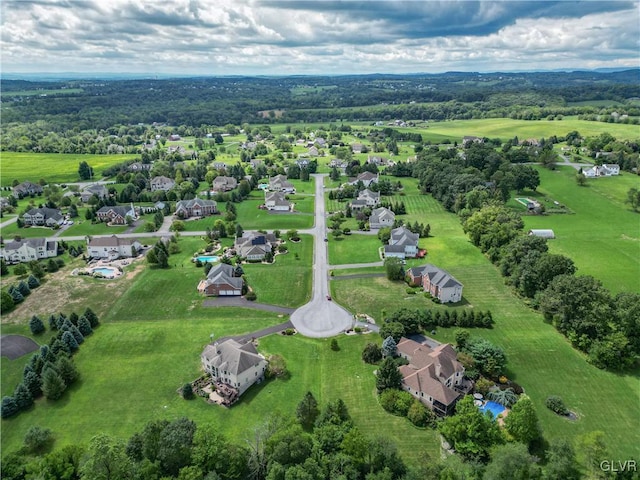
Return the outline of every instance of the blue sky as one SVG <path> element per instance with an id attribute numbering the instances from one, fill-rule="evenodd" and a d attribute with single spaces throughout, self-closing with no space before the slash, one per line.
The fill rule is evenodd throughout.
<path id="1" fill-rule="evenodd" d="M 63 72 L 216 75 L 284 75 L 441 72 L 448 71 L 494 71 L 618 67 L 638 67 L 640 63 L 640 6 L 638 2 L 588 1 L 430 1 L 164 0 L 85 0 L 3 0 L 0 4 L 0 59 L 2 71 L 8 73 L 59 73 Z"/>

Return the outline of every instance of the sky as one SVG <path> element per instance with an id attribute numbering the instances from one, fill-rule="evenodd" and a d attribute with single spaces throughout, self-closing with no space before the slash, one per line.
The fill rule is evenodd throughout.
<path id="1" fill-rule="evenodd" d="M 457 1 L 244 0 L 1 0 L 0 5 L 0 67 L 4 73 L 123 73 L 158 75 L 325 75 L 383 73 L 437 73 L 449 71 L 493 72 L 498 71 L 639 67 L 640 63 L 640 5 L 638 1 Z"/>

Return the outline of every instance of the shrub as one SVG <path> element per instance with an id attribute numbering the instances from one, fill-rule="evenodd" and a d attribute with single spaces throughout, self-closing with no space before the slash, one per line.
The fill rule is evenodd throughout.
<path id="1" fill-rule="evenodd" d="M 414 400 L 409 409 L 407 415 L 409 421 L 416 426 L 421 427 L 435 427 L 436 422 L 436 418 L 434 413 L 417 399 Z"/>
<path id="2" fill-rule="evenodd" d="M 372 364 L 379 362 L 382 358 L 382 353 L 380 347 L 373 343 L 368 343 L 365 347 L 362 353 L 362 360 L 367 363 Z"/>
<path id="3" fill-rule="evenodd" d="M 337 339 L 333 338 L 330 343 L 330 347 L 332 351 L 339 351 L 340 349 L 339 345 L 338 344 Z"/>
<path id="4" fill-rule="evenodd" d="M 41 319 L 38 317 L 34 315 L 30 320 L 29 325 L 31 331 L 33 335 L 37 335 L 44 332 L 45 331 L 45 327 Z"/>
<path id="5" fill-rule="evenodd" d="M 53 435 L 50 429 L 42 428 L 38 426 L 32 426 L 27 431 L 24 438 L 24 445 L 26 450 L 30 453 L 37 453 L 45 450 L 50 446 L 53 441 Z"/>
<path id="6" fill-rule="evenodd" d="M 287 328 L 283 333 L 288 336 L 294 335 L 295 333 L 295 329 L 291 328 Z"/>
<path id="7" fill-rule="evenodd" d="M 388 412 L 398 416 L 407 416 L 409 410 L 414 400 L 410 393 L 404 391 L 393 389 L 387 389 L 380 394 L 380 402 L 383 408 Z"/>
<path id="8" fill-rule="evenodd" d="M 255 292 L 254 291 L 250 291 L 245 295 L 246 300 L 251 301 L 255 301 L 257 298 L 257 296 Z"/>
<path id="9" fill-rule="evenodd" d="M 555 413 L 559 415 L 563 415 L 563 416 L 568 414 L 568 410 L 565 405 L 562 399 L 558 396 L 552 395 L 547 398 L 545 402 L 546 407 L 553 411 Z"/>
<path id="10" fill-rule="evenodd" d="M 182 386 L 181 390 L 181 394 L 182 396 L 185 400 L 189 400 L 194 398 L 194 394 L 193 389 L 191 383 L 186 383 Z"/>
<path id="11" fill-rule="evenodd" d="M 357 326 L 354 328 L 354 332 L 357 333 L 362 333 L 363 329 L 361 327 Z"/>
<path id="12" fill-rule="evenodd" d="M 19 408 L 15 400 L 12 396 L 5 396 L 2 400 L 0 412 L 0 416 L 3 418 L 8 418 L 15 415 L 19 412 Z"/>
<path id="13" fill-rule="evenodd" d="M 409 287 L 406 288 L 406 293 L 410 295 L 415 295 L 416 293 L 416 292 L 413 288 Z"/>
<path id="14" fill-rule="evenodd" d="M 487 394 L 492 387 L 494 387 L 494 383 L 490 380 L 483 377 L 477 380 L 475 386 L 475 391 L 482 394 L 483 396 Z"/>

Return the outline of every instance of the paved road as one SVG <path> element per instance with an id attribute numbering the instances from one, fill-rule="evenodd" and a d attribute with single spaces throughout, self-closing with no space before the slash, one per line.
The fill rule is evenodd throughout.
<path id="1" fill-rule="evenodd" d="M 328 259 L 327 244 L 324 239 L 327 232 L 326 223 L 325 203 L 323 199 L 323 178 L 327 174 L 313 174 L 316 184 L 315 221 L 315 226 L 310 231 L 314 236 L 313 288 L 311 301 L 293 312 L 291 316 L 291 322 L 300 333 L 306 336 L 320 338 L 334 336 L 349 328 L 353 325 L 353 317 L 348 311 L 334 302 L 326 299 L 329 295 L 328 274 Z"/>
<path id="2" fill-rule="evenodd" d="M 383 277 L 387 276 L 383 273 L 369 273 L 367 274 L 355 274 L 336 276 L 330 277 L 330 280 L 334 281 L 341 280 L 345 280 L 363 278 L 368 278 Z"/>
<path id="3" fill-rule="evenodd" d="M 332 265 L 328 267 L 334 270 L 363 268 L 370 267 L 380 267 L 385 264 L 381 261 L 376 262 L 351 264 Z"/>
<path id="4" fill-rule="evenodd" d="M 236 336 L 221 337 L 221 338 L 214 340 L 217 342 L 221 342 L 227 339 L 231 338 L 243 344 L 248 342 L 255 338 L 259 338 L 276 333 L 283 331 L 289 328 L 293 328 L 291 321 L 286 321 L 286 322 L 254 332 Z"/>

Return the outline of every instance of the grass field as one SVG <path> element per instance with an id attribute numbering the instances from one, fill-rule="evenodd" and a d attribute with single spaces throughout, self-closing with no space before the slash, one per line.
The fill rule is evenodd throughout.
<path id="1" fill-rule="evenodd" d="M 80 162 L 85 161 L 93 168 L 96 178 L 101 180 L 103 169 L 128 160 L 139 158 L 138 155 L 125 154 L 99 155 L 77 154 L 49 154 L 5 152 L 0 152 L 0 159 L 2 166 L 0 181 L 0 186 L 9 186 L 15 178 L 21 182 L 27 180 L 36 182 L 41 178 L 54 183 L 75 182 L 80 181 L 78 174 L 78 167 Z"/>
<path id="2" fill-rule="evenodd" d="M 557 239 L 549 241 L 550 252 L 563 254 L 571 258 L 578 268 L 578 274 L 588 274 L 600 279 L 614 294 L 623 291 L 640 292 L 640 215 L 631 211 L 624 202 L 628 188 L 640 188 L 640 178 L 627 173 L 617 177 L 590 179 L 585 187 L 578 186 L 575 180 L 575 170 L 570 167 L 562 167 L 555 171 L 540 169 L 541 185 L 538 190 L 540 198 L 550 197 L 569 207 L 575 214 L 567 215 L 524 216 L 526 228 L 549 228 L 554 230 Z"/>
<path id="3" fill-rule="evenodd" d="M 391 283 L 385 278 L 348 279 L 331 282 L 331 292 L 335 300 L 354 312 L 371 314 L 375 319 L 380 319 L 382 310 L 389 312 L 401 307 L 464 308 L 474 307 L 483 310 L 491 310 L 496 323 L 492 330 L 474 329 L 471 333 L 491 340 L 504 348 L 508 357 L 509 377 L 522 384 L 533 400 L 545 434 L 548 439 L 564 436 L 571 438 L 592 430 L 605 431 L 607 448 L 617 458 L 637 458 L 640 453 L 640 433 L 626 430 L 624 425 L 636 425 L 640 420 L 640 383 L 636 376 L 607 373 L 592 366 L 551 326 L 544 323 L 541 316 L 524 305 L 505 285 L 498 271 L 470 243 L 459 242 L 456 255 L 449 251 L 450 240 L 448 236 L 445 251 L 432 247 L 426 260 L 446 269 L 464 285 L 462 306 L 436 306 L 422 295 L 406 295 L 404 283 Z M 579 413 L 580 421 L 571 423 L 550 413 L 544 406 L 544 400 L 551 394 L 561 395 L 569 407 Z M 453 330 L 438 329 L 435 338 L 442 341 L 453 341 Z M 458 229 L 458 237 L 464 237 L 457 218 L 450 214 L 443 214 L 449 217 L 450 229 Z M 607 400 L 603 401 L 600 392 L 606 392 Z M 629 435 L 620 435 L 624 431 L 628 431 Z M 442 218 L 438 223 L 443 224 L 446 220 Z"/>
<path id="4" fill-rule="evenodd" d="M 337 239 L 328 234 L 329 242 L 328 241 L 329 265 L 336 265 L 358 263 L 364 263 L 380 261 L 380 257 L 378 251 L 382 244 L 376 235 L 365 235 L 354 234 L 347 236 L 343 236 Z"/>

